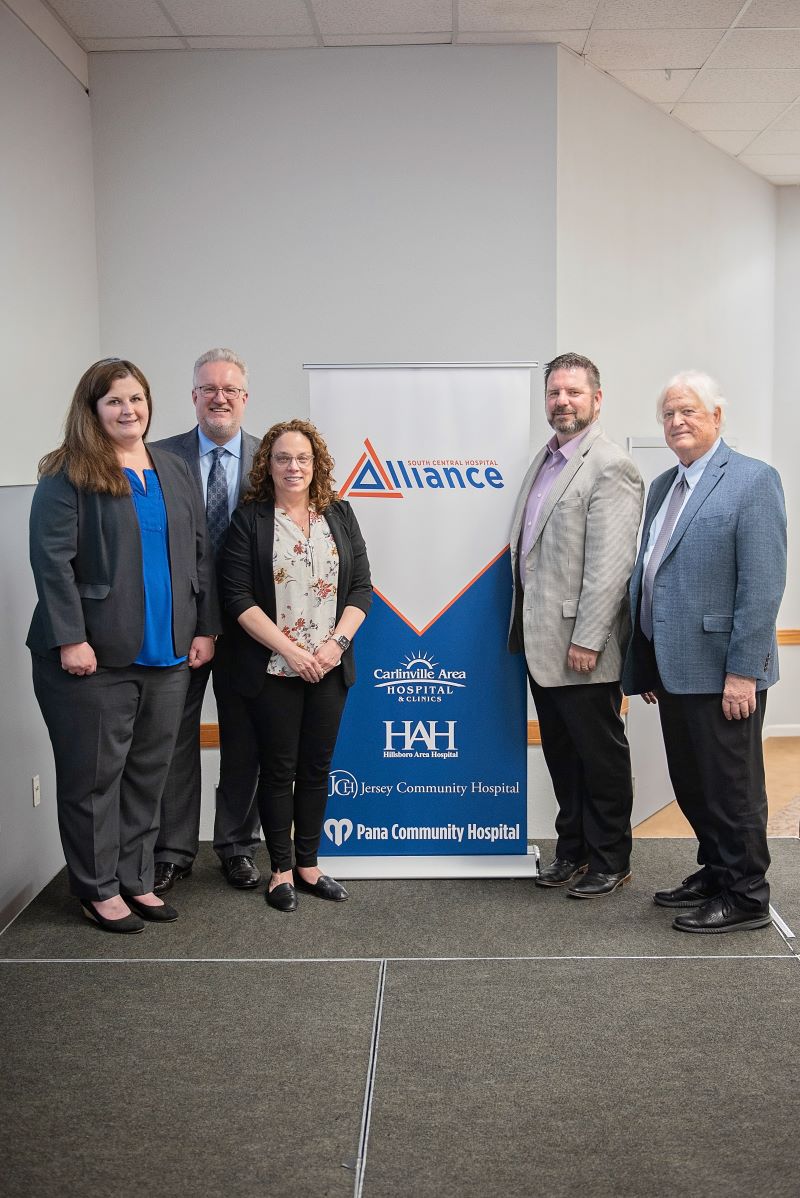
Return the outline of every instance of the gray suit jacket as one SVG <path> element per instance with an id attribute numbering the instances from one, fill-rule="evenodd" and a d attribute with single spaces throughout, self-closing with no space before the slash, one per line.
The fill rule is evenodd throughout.
<path id="1" fill-rule="evenodd" d="M 40 479 L 33 498 L 30 519 L 30 556 L 38 598 L 26 644 L 36 655 L 57 657 L 59 645 L 89 641 L 101 667 L 130 666 L 140 651 L 144 627 L 141 535 L 134 505 L 129 498 L 76 490 L 64 473 Z M 162 490 L 168 519 L 168 545 L 173 604 L 173 641 L 176 654 L 185 656 L 195 635 L 215 635 L 221 628 L 204 512 L 186 465 L 167 452 L 148 446 Z"/>
<path id="2" fill-rule="evenodd" d="M 526 475 L 517 502 L 510 539 L 514 592 L 509 648 L 513 652 L 524 650 L 531 675 L 542 687 L 617 681 L 621 674 L 622 655 L 628 636 L 626 589 L 636 552 L 636 534 L 641 516 L 644 488 L 639 472 L 630 457 L 605 435 L 599 424 L 594 423 L 556 480 L 540 514 L 534 542 L 524 564 L 526 583 L 524 593 L 520 583 L 518 551 L 525 507 L 532 484 L 546 457 L 546 446 L 536 455 Z M 570 642 L 599 652 L 597 666 L 590 675 L 578 674 L 566 665 Z M 520 617 L 524 641 L 520 644 Z"/>
<path id="3" fill-rule="evenodd" d="M 161 448 L 184 459 L 189 465 L 193 476 L 199 489 L 202 501 L 205 505 L 199 461 L 199 450 L 198 431 L 196 426 L 190 431 L 160 440 L 153 443 L 156 447 Z M 260 439 L 242 430 L 242 453 L 240 461 L 240 472 L 238 501 L 240 503 L 246 490 L 254 455 L 260 444 Z"/>
<path id="4" fill-rule="evenodd" d="M 758 691 L 766 688 L 779 679 L 775 625 L 786 577 L 786 513 L 780 477 L 772 466 L 734 451 L 722 440 L 681 514 L 653 582 L 653 647 L 662 684 L 668 692 L 680 694 L 722 693 L 727 672 L 755 678 Z M 651 690 L 658 682 L 653 672 L 651 647 L 644 639 L 638 621 L 644 554 L 652 522 L 677 475 L 677 465 L 654 480 L 648 495 L 641 547 L 630 583 L 630 605 L 633 633 L 625 660 L 623 687 L 629 695 Z"/>

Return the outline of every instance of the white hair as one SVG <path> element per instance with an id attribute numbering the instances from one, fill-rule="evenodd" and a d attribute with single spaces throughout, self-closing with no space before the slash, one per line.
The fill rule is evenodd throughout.
<path id="1" fill-rule="evenodd" d="M 703 405 L 710 414 L 718 407 L 721 411 L 720 428 L 724 425 L 727 404 L 727 400 L 721 393 L 720 387 L 716 380 L 706 373 L 695 370 L 686 370 L 678 373 L 671 378 L 662 389 L 657 400 L 656 415 L 658 421 L 663 424 L 663 407 L 667 394 L 672 388 L 681 387 L 691 391 Z"/>
<path id="2" fill-rule="evenodd" d="M 231 349 L 219 347 L 208 350 L 199 357 L 195 363 L 193 374 L 193 385 L 196 385 L 198 372 L 204 365 L 220 361 L 229 363 L 237 367 L 243 375 L 245 390 L 248 386 L 248 371 L 245 362 Z"/>

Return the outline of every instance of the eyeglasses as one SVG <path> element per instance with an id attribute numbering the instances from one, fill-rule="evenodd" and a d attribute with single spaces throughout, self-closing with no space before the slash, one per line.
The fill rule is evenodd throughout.
<path id="1" fill-rule="evenodd" d="M 230 386 L 218 387 L 210 385 L 203 385 L 195 388 L 198 394 L 207 400 L 213 400 L 219 391 L 226 401 L 234 401 L 241 394 L 246 393 L 244 388 Z"/>
<path id="2" fill-rule="evenodd" d="M 278 453 L 272 455 L 274 461 L 278 466 L 283 467 L 289 466 L 294 461 L 299 465 L 305 467 L 312 463 L 313 459 L 313 454 L 304 453 L 297 455 L 291 455 L 284 453 Z"/>

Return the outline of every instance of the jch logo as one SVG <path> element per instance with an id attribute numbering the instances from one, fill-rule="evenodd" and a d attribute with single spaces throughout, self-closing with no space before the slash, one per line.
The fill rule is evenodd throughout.
<path id="1" fill-rule="evenodd" d="M 431 753 L 437 750 L 455 752 L 455 733 L 456 721 L 430 721 L 426 722 L 420 721 L 384 721 L 386 733 L 385 742 L 385 751 L 400 750 L 408 752 L 423 748 Z"/>
<path id="2" fill-rule="evenodd" d="M 356 778 L 350 772 L 340 769 L 335 769 L 329 774 L 328 798 L 355 798 L 358 794 L 358 784 Z"/>

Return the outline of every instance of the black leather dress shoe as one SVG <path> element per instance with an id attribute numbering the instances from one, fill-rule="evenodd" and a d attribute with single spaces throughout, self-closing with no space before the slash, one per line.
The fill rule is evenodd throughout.
<path id="1" fill-rule="evenodd" d="M 719 894 L 719 889 L 715 886 L 709 886 L 701 881 L 687 878 L 678 886 L 670 890 L 656 891 L 652 900 L 658 905 L 671 908 L 691 908 L 698 907 Z"/>
<path id="2" fill-rule="evenodd" d="M 728 897 L 723 893 L 707 901 L 694 912 L 676 917 L 671 925 L 677 930 L 694 933 L 709 934 L 751 930 L 766 927 L 772 922 L 769 910 L 746 910 L 735 906 Z"/>
<path id="3" fill-rule="evenodd" d="M 125 895 L 125 900 L 142 919 L 152 922 L 172 922 L 178 918 L 178 911 L 166 903 L 159 905 L 149 905 L 139 902 L 137 896 Z"/>
<path id="4" fill-rule="evenodd" d="M 249 889 L 257 886 L 261 879 L 261 875 L 255 866 L 252 858 L 244 855 L 235 855 L 221 859 L 221 868 L 229 884 L 236 888 L 243 889 Z"/>
<path id="5" fill-rule="evenodd" d="M 578 881 L 568 889 L 568 895 L 573 898 L 585 898 L 590 899 L 606 897 L 632 880 L 632 874 L 629 869 L 615 873 L 588 872 Z"/>
<path id="6" fill-rule="evenodd" d="M 180 866 L 174 862 L 155 862 L 155 872 L 153 890 L 154 894 L 161 895 L 171 889 L 176 881 L 189 876 L 192 871 L 192 865 Z"/>
<path id="7" fill-rule="evenodd" d="M 294 886 L 290 883 L 282 883 L 267 891 L 265 896 L 267 904 L 279 911 L 286 912 L 293 912 L 297 910 L 298 905 L 296 892 Z"/>
<path id="8" fill-rule="evenodd" d="M 549 865 L 544 867 L 535 878 L 535 885 L 543 887 L 560 887 L 571 881 L 576 877 L 585 873 L 588 867 L 586 863 L 575 862 L 564 858 L 556 857 Z"/>
<path id="9" fill-rule="evenodd" d="M 323 899 L 338 902 L 344 901 L 350 897 L 344 886 L 329 876 L 321 874 L 317 881 L 312 884 L 305 880 L 296 869 L 294 875 L 296 888 Z"/>
<path id="10" fill-rule="evenodd" d="M 141 919 L 135 914 L 131 913 L 124 917 L 115 919 L 109 919 L 101 915 L 89 900 L 80 900 L 81 909 L 84 915 L 105 931 L 124 934 L 135 934 L 144 931 L 144 925 Z"/>

